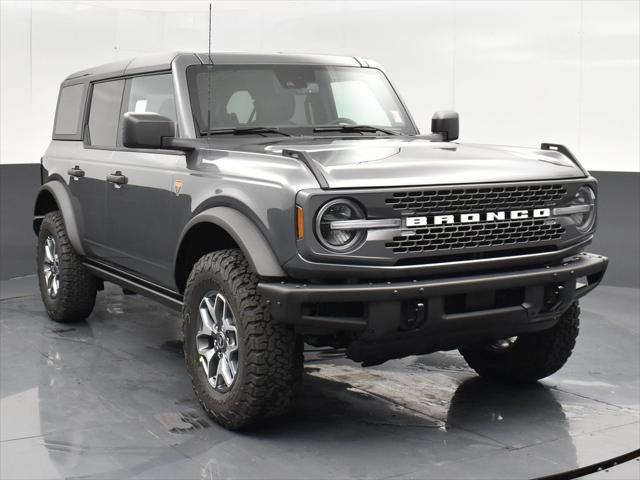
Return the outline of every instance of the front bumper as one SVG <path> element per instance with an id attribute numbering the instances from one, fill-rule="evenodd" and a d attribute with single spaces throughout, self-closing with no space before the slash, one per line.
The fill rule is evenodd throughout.
<path id="1" fill-rule="evenodd" d="M 294 325 L 299 332 L 318 335 L 349 331 L 354 332 L 358 339 L 349 346 L 348 354 L 353 360 L 371 362 L 412 354 L 420 354 L 459 347 L 464 344 L 507 337 L 527 332 L 542 330 L 553 326 L 561 314 L 577 299 L 595 288 L 601 280 L 607 267 L 608 259 L 600 255 L 581 253 L 565 260 L 560 264 L 534 268 L 423 280 L 353 284 L 259 283 L 258 290 L 269 305 L 271 315 L 276 321 Z M 343 311 L 353 311 L 353 304 L 360 305 L 359 314 L 346 316 L 339 305 L 350 305 Z"/>

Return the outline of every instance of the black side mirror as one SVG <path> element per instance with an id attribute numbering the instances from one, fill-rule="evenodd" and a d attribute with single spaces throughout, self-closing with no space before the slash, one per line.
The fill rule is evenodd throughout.
<path id="1" fill-rule="evenodd" d="M 442 135 L 444 141 L 452 141 L 458 139 L 459 135 L 459 116 L 457 112 L 453 111 L 438 111 L 433 115 L 431 127 L 432 133 Z"/>
<path id="2" fill-rule="evenodd" d="M 141 148 L 154 149 L 163 148 L 163 138 L 171 138 L 175 136 L 175 125 L 173 121 L 167 117 L 154 113 L 142 113 L 128 112 L 123 115 L 122 129 L 122 141 L 124 146 L 130 148 Z"/>

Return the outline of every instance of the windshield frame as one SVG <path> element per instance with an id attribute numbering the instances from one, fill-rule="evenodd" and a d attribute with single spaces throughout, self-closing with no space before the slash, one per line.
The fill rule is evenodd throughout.
<path id="1" fill-rule="evenodd" d="M 208 69 L 225 69 L 291 67 L 314 67 L 344 69 L 360 69 L 375 70 L 386 84 L 391 98 L 396 104 L 405 120 L 405 125 L 401 128 L 385 125 L 379 125 L 369 124 L 373 127 L 380 127 L 381 132 L 365 131 L 358 132 L 316 131 L 316 127 L 339 127 L 343 125 L 349 127 L 349 123 L 319 123 L 311 125 L 294 125 L 240 124 L 236 126 L 240 129 L 250 127 L 282 130 L 286 135 L 309 137 L 350 137 L 357 136 L 378 137 L 382 136 L 387 137 L 383 130 L 395 130 L 399 136 L 412 136 L 420 134 L 416 124 L 409 110 L 393 84 L 381 68 L 356 66 L 333 65 L 329 64 L 321 65 L 299 63 L 259 63 L 217 64 L 193 64 L 186 67 L 186 75 L 189 104 L 191 108 L 194 127 L 194 132 L 199 139 L 209 137 L 209 131 L 214 136 L 233 135 L 229 127 L 213 127 L 208 131 L 206 126 L 201 126 L 198 119 L 206 119 L 207 113 L 202 111 L 202 106 L 198 97 L 198 87 L 196 83 L 196 75 Z M 264 135 L 257 132 L 255 135 Z"/>

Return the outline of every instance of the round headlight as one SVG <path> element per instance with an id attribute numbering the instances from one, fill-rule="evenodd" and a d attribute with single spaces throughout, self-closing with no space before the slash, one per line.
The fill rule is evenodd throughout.
<path id="1" fill-rule="evenodd" d="M 571 214 L 569 216 L 578 230 L 585 232 L 589 231 L 593 226 L 595 221 L 596 213 L 595 201 L 596 199 L 593 189 L 588 186 L 583 186 L 579 188 L 569 206 L 583 207 Z"/>
<path id="2" fill-rule="evenodd" d="M 365 230 L 353 228 L 340 228 L 340 221 L 358 220 L 365 218 L 364 213 L 360 207 L 353 201 L 346 199 L 336 199 L 325 204 L 319 211 L 316 218 L 316 233 L 319 240 L 323 246 L 330 250 L 338 252 L 344 252 L 352 249 L 359 245 L 363 240 L 365 236 Z"/>

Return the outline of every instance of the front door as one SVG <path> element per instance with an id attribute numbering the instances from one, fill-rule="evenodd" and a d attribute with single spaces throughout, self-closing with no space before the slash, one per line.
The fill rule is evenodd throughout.
<path id="1" fill-rule="evenodd" d="M 158 283 L 166 285 L 173 268 L 172 262 L 175 245 L 174 235 L 167 233 L 172 231 L 171 206 L 175 198 L 173 179 L 177 166 L 186 164 L 185 155 L 181 152 L 169 150 L 151 150 L 127 149 L 120 145 L 110 161 L 111 175 L 107 184 L 107 242 L 110 248 L 109 262 Z M 121 115 L 127 112 L 154 112 L 176 120 L 176 115 L 172 77 L 169 73 L 136 77 L 127 80 Z"/>

